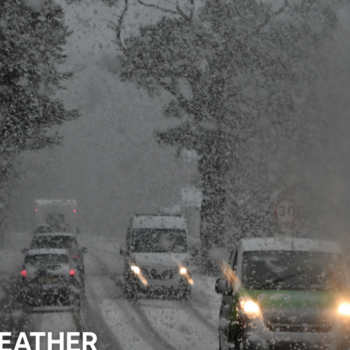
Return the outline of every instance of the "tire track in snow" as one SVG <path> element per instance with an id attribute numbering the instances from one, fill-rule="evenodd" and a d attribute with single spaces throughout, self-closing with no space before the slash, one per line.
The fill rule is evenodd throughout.
<path id="1" fill-rule="evenodd" d="M 81 317 L 76 319 L 76 321 L 80 327 L 81 331 L 93 331 L 97 335 L 98 343 L 98 350 L 123 350 L 123 348 L 120 343 L 120 342 L 116 336 L 111 330 L 104 318 L 102 313 L 98 305 L 90 303 L 88 299 L 85 295 L 83 298 L 83 307 L 81 310 Z M 97 297 L 89 283 L 85 280 L 86 281 L 85 286 L 87 289 L 89 294 L 93 300 L 97 300 Z"/>
<path id="2" fill-rule="evenodd" d="M 217 334 L 217 329 L 197 310 L 189 303 L 191 302 L 186 302 L 184 303 L 180 303 L 181 308 L 187 313 L 198 320 L 199 321 L 205 326 L 216 336 Z"/>
<path id="3" fill-rule="evenodd" d="M 195 318 L 207 328 L 216 336 L 217 334 L 217 329 L 197 310 L 192 306 L 190 302 L 178 302 L 177 306 L 178 305 L 180 305 L 181 309 L 185 311 L 186 313 Z M 117 274 L 111 274 L 102 259 L 98 256 L 94 256 L 99 262 L 101 269 L 106 276 L 107 274 L 107 276 L 115 281 L 117 285 L 121 290 L 123 292 L 124 288 L 124 284 L 123 283 L 120 279 Z M 143 312 L 136 302 L 134 305 L 137 305 L 138 309 L 137 312 Z"/>
<path id="4" fill-rule="evenodd" d="M 139 335 L 146 341 L 151 345 L 154 350 L 177 350 L 160 335 L 154 328 L 149 321 L 147 317 L 140 307 L 137 302 L 129 302 L 125 300 L 121 300 L 113 299 L 118 306 L 125 314 L 129 314 L 133 311 L 139 319 L 138 321 L 137 317 L 132 317 L 137 326 L 136 328 Z M 101 269 L 102 273 L 112 279 L 121 290 L 123 293 L 124 286 L 117 274 L 110 273 L 102 259 L 98 255 L 91 254 L 98 263 Z"/>

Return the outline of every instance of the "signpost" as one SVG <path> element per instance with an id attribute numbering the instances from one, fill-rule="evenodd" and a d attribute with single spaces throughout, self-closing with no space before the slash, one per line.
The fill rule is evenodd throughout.
<path id="1" fill-rule="evenodd" d="M 277 204 L 274 211 L 276 219 L 277 219 L 279 223 L 284 224 L 286 225 L 291 224 L 296 220 L 298 212 L 298 209 L 296 205 L 293 200 L 289 199 L 281 199 Z"/>

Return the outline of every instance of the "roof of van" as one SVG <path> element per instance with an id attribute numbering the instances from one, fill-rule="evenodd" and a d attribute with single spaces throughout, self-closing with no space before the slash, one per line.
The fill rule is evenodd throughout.
<path id="1" fill-rule="evenodd" d="M 59 236 L 76 237 L 76 235 L 72 233 L 60 232 L 50 232 L 46 233 L 34 233 L 34 236 L 37 237 L 55 237 Z"/>
<path id="2" fill-rule="evenodd" d="M 132 223 L 132 229 L 151 228 L 155 229 L 156 228 L 181 229 L 186 229 L 186 224 L 184 218 L 180 216 L 158 215 L 139 215 L 133 216 Z"/>
<path id="3" fill-rule="evenodd" d="M 323 240 L 319 240 L 306 238 L 278 237 L 272 237 L 270 238 L 252 238 L 242 239 L 243 251 L 249 251 L 282 250 L 304 251 L 317 252 L 322 252 L 341 253 L 341 249 L 337 242 L 333 241 Z"/>

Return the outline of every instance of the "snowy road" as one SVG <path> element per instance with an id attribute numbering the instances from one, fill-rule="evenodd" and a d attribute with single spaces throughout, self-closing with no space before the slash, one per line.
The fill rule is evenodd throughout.
<path id="1" fill-rule="evenodd" d="M 86 290 L 80 316 L 74 316 L 70 312 L 37 314 L 33 315 L 37 331 L 54 332 L 54 336 L 58 338 L 58 332 L 86 331 L 96 333 L 98 340 L 98 350 L 120 349 L 127 350 L 184 350 L 189 348 L 194 349 L 216 349 L 218 344 L 216 327 L 219 300 L 212 292 L 214 279 L 203 277 L 197 277 L 193 291 L 193 297 L 191 302 L 168 301 L 158 300 L 140 300 L 136 302 L 129 302 L 122 296 L 122 279 L 120 266 L 115 269 L 117 273 L 112 273 L 110 269 L 111 264 L 108 252 L 102 254 L 87 254 L 85 261 L 86 267 Z M 43 343 L 41 349 L 46 349 Z"/>

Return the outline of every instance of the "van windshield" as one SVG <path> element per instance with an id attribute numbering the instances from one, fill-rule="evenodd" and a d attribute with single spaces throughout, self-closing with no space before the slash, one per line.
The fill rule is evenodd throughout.
<path id="1" fill-rule="evenodd" d="M 344 285 L 345 277 L 345 273 L 341 255 L 332 253 L 296 251 L 252 251 L 243 253 L 243 265 L 242 284 L 245 288 L 252 289 L 304 290 L 327 291 L 343 291 L 346 286 Z"/>
<path id="2" fill-rule="evenodd" d="M 188 249 L 186 231 L 178 229 L 138 229 L 133 231 L 133 237 L 132 241 L 134 244 L 132 245 L 130 250 L 134 252 L 141 252 L 145 253 L 154 252 L 158 253 L 165 252 L 182 253 L 186 253 Z"/>

